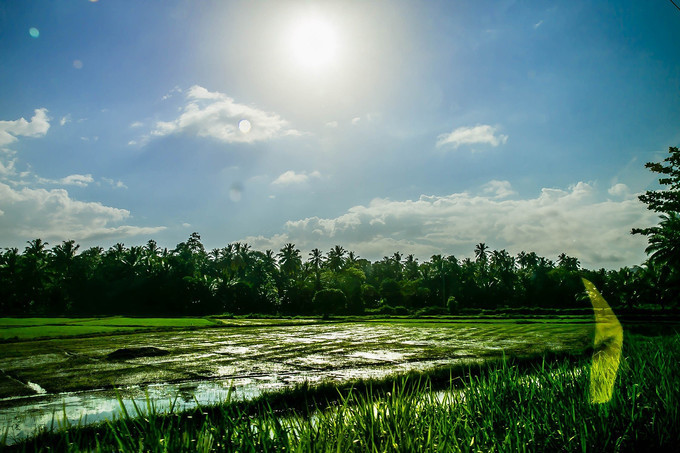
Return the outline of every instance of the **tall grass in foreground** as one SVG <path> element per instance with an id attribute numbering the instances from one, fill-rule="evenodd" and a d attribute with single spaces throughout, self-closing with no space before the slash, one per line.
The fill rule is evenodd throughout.
<path id="1" fill-rule="evenodd" d="M 220 451 L 512 451 L 665 451 L 677 449 L 680 441 L 680 375 L 678 368 L 680 357 L 680 334 L 666 337 L 627 337 L 623 357 L 612 400 L 604 404 L 591 404 L 589 393 L 589 361 L 586 357 L 579 364 L 567 359 L 535 364 L 528 370 L 505 364 L 498 364 L 467 377 L 463 386 L 452 383 L 447 391 L 435 391 L 428 379 L 397 382 L 388 390 L 367 388 L 342 395 L 337 402 L 314 410 L 280 410 L 263 403 L 257 408 L 231 404 L 166 415 L 151 412 L 141 417 L 125 416 L 120 420 L 95 427 L 42 434 L 34 440 L 9 448 L 26 451 Z"/>

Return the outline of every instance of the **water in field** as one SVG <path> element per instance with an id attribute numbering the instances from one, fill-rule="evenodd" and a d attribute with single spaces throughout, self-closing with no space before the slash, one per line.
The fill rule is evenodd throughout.
<path id="1" fill-rule="evenodd" d="M 228 398 L 251 398 L 263 392 L 289 387 L 306 381 L 312 384 L 327 381 L 341 382 L 359 378 L 377 378 L 413 370 L 424 370 L 456 363 L 500 356 L 582 348 L 592 341 L 593 324 L 586 320 L 571 320 L 562 322 L 477 321 L 473 322 L 364 322 L 282 326 L 245 326 L 177 332 L 156 332 L 73 339 L 59 339 L 6 344 L 0 355 L 0 367 L 7 382 L 4 397 L 0 399 L 0 427 L 8 427 L 9 439 L 25 437 L 40 427 L 58 426 L 65 418 L 71 423 L 91 423 L 120 414 L 120 403 L 111 386 L 117 387 L 130 415 L 135 413 L 131 398 L 136 401 L 143 412 L 149 399 L 158 409 L 165 410 L 172 404 L 179 408 L 218 402 Z M 120 348 L 132 348 L 150 345 L 167 351 L 167 355 L 119 360 L 107 360 L 108 354 Z M 17 385 L 23 385 L 23 396 L 10 396 Z"/>

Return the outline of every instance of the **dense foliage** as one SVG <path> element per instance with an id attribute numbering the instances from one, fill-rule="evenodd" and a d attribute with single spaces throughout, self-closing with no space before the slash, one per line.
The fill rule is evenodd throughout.
<path id="1" fill-rule="evenodd" d="M 634 229 L 632 233 L 648 235 L 650 257 L 644 265 L 614 271 L 581 269 L 578 259 L 562 253 L 555 262 L 532 252 L 512 256 L 506 250 L 491 250 L 482 242 L 475 247 L 473 259 L 436 255 L 421 263 L 412 255 L 403 256 L 399 251 L 373 263 L 338 245 L 326 253 L 314 248 L 306 258 L 294 244 L 288 243 L 278 252 L 253 250 L 248 244 L 234 243 L 222 248 L 206 251 L 197 232 L 171 250 L 161 249 L 153 239 L 144 246 L 127 247 L 119 243 L 107 250 L 97 246 L 78 253 L 79 246 L 73 241 L 66 241 L 51 248 L 41 239 L 30 240 L 22 254 L 15 248 L 5 249 L 0 255 L 0 309 L 3 314 L 63 315 L 68 314 L 198 315 L 220 313 L 334 314 L 375 312 L 388 314 L 425 313 L 456 313 L 466 309 L 530 308 L 586 308 L 580 276 L 593 281 L 613 307 L 630 307 L 651 304 L 665 307 L 677 305 L 680 288 L 680 150 L 672 147 L 663 163 L 648 163 L 647 167 L 663 176 L 658 181 L 668 188 L 648 192 L 639 198 L 661 216 L 660 225 L 650 228 Z"/>
<path id="2" fill-rule="evenodd" d="M 676 147 L 669 147 L 669 155 L 661 162 L 652 162 L 645 164 L 650 170 L 661 175 L 659 179 L 659 184 L 667 187 L 661 190 L 651 190 L 640 196 L 640 200 L 648 205 L 648 209 L 660 214 L 660 224 L 654 227 L 633 229 L 632 234 L 642 234 L 647 236 L 649 245 L 645 251 L 650 255 L 648 263 L 658 269 L 658 283 L 663 290 L 659 295 L 659 303 L 663 305 L 677 302 L 680 291 L 680 149 Z"/>
<path id="3" fill-rule="evenodd" d="M 0 308 L 4 314 L 28 314 L 51 315 L 73 314 L 196 315 L 223 313 L 333 314 L 375 312 L 395 314 L 419 311 L 434 313 L 457 312 L 465 308 L 494 309 L 502 307 L 567 308 L 588 307 L 579 299 L 583 290 L 579 277 L 584 275 L 598 286 L 614 305 L 626 304 L 632 306 L 654 298 L 655 280 L 649 268 L 589 271 L 580 268 L 578 260 L 563 254 L 554 262 L 531 252 L 512 256 L 504 250 L 489 251 L 483 242 L 475 248 L 475 260 L 436 255 L 421 263 L 411 255 L 404 257 L 398 252 L 375 263 L 363 259 L 337 245 L 325 254 L 314 248 L 306 261 L 294 244 L 287 244 L 278 252 L 253 250 L 246 244 L 237 243 L 207 252 L 198 234 L 194 233 L 172 250 L 162 249 L 152 240 L 143 247 L 116 245 L 105 251 L 97 246 L 76 254 L 79 246 L 70 240 L 50 248 L 40 238 L 30 241 L 22 254 L 16 249 L 6 249 L 0 256 Z"/>

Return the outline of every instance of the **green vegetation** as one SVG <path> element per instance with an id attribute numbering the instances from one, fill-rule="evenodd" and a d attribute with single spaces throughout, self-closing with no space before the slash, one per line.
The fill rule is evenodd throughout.
<path id="1" fill-rule="evenodd" d="M 105 318 L 0 318 L 0 339 L 4 340 L 13 339 L 29 339 L 53 337 L 104 334 L 108 334 L 116 332 L 132 331 L 163 328 L 178 328 L 214 326 L 220 322 L 206 318 L 143 318 L 107 317 Z"/>
<path id="2" fill-rule="evenodd" d="M 0 396 L 34 395 L 36 385 L 49 392 L 239 376 L 245 380 L 279 373 L 302 379 L 350 376 L 354 369 L 380 377 L 414 367 L 399 367 L 407 363 L 427 363 L 429 369 L 464 359 L 488 364 L 461 374 L 451 371 L 443 391 L 441 371 L 391 382 L 360 382 L 351 390 L 331 385 L 268 395 L 252 403 L 228 401 L 218 406 L 165 415 L 155 411 L 150 400 L 147 414 L 126 414 L 122 419 L 94 427 L 60 429 L 14 447 L 19 450 L 41 451 L 50 446 L 59 450 L 188 451 L 428 451 L 451 450 L 489 451 L 666 450 L 680 442 L 680 377 L 676 369 L 680 354 L 680 337 L 667 308 L 678 308 L 680 289 L 680 150 L 672 148 L 664 163 L 646 164 L 668 189 L 645 193 L 639 198 L 662 217 L 658 226 L 632 230 L 649 238 L 649 259 L 643 265 L 614 271 L 582 269 L 578 259 L 561 253 L 555 263 L 532 252 L 513 255 L 478 243 L 472 260 L 436 255 L 421 264 L 412 254 L 404 257 L 399 252 L 372 263 L 337 245 L 325 254 L 314 248 L 306 261 L 294 244 L 286 244 L 279 253 L 255 251 L 240 242 L 207 252 L 196 232 L 172 250 L 161 250 L 152 239 L 143 247 L 91 248 L 79 254 L 74 240 L 49 248 L 40 238 L 29 242 L 23 253 L 11 248 L 0 254 L 0 309 L 3 314 L 34 317 L 0 319 L 0 338 L 5 340 L 0 358 Z M 583 352 L 596 340 L 594 360 L 550 358 L 537 363 L 526 357 L 569 351 Z M 676 330 L 668 337 L 640 338 L 640 309 L 663 308 L 662 317 L 645 312 L 654 334 Z M 588 293 L 600 310 L 596 333 L 581 281 L 583 276 L 597 286 L 604 299 L 591 287 Z M 598 305 L 600 298 L 623 315 L 621 325 Z M 607 384 L 596 398 L 589 394 L 591 381 Z M 164 316 L 195 316 L 183 318 L 99 317 L 103 315 Z M 502 353 L 514 357 L 500 365 L 494 360 Z M 294 319 L 299 315 L 323 315 L 325 319 Z M 129 354 L 113 361 L 118 349 L 125 349 Z M 36 341 L 36 337 L 73 337 Z M 511 319 L 518 314 L 531 314 L 527 319 Z M 415 314 L 426 318 L 414 320 L 403 317 Z M 623 356 L 618 356 L 624 329 Z M 158 354 L 134 355 L 144 349 Z M 65 315 L 90 317 L 40 318 Z"/>
<path id="3" fill-rule="evenodd" d="M 647 265 L 655 270 L 657 285 L 660 289 L 657 295 L 657 302 L 662 306 L 677 303 L 680 292 L 680 149 L 676 147 L 669 147 L 669 155 L 662 163 L 652 162 L 646 164 L 647 168 L 656 173 L 660 174 L 659 184 L 670 187 L 664 190 L 648 191 L 639 197 L 641 201 L 647 204 L 649 209 L 660 214 L 660 224 L 654 227 L 641 229 L 637 228 L 632 230 L 632 234 L 642 234 L 647 236 L 649 244 L 646 251 L 650 256 Z"/>
<path id="4" fill-rule="evenodd" d="M 670 156 L 661 163 L 650 163 L 646 166 L 663 177 L 658 181 L 668 189 L 648 192 L 639 198 L 662 216 L 659 226 L 632 230 L 648 236 L 650 257 L 644 265 L 616 270 L 582 270 L 578 259 L 561 253 L 554 262 L 533 252 L 520 252 L 514 257 L 505 250 L 490 250 L 484 242 L 474 248 L 474 259 L 436 255 L 421 263 L 412 255 L 403 256 L 399 251 L 376 262 L 364 259 L 336 244 L 325 256 L 319 249 L 313 249 L 305 262 L 301 251 L 289 242 L 278 252 L 252 250 L 248 244 L 236 243 L 206 251 L 197 232 L 171 250 L 161 249 L 153 239 L 144 246 L 127 247 L 119 243 L 105 251 L 98 246 L 78 254 L 79 245 L 70 239 L 51 248 L 41 239 L 30 240 L 22 254 L 17 248 L 5 249 L 0 255 L 0 311 L 7 315 L 37 316 L 72 315 L 198 316 L 222 314 L 316 315 L 367 314 L 405 315 L 410 314 L 467 314 L 471 311 L 523 308 L 527 310 L 584 308 L 584 294 L 580 278 L 585 277 L 596 285 L 613 308 L 618 310 L 652 306 L 665 308 L 678 306 L 680 285 L 680 152 L 677 148 L 669 148 Z"/>
<path id="5" fill-rule="evenodd" d="M 280 395 L 267 395 L 258 401 L 247 403 L 231 402 L 181 413 L 161 414 L 154 411 L 151 403 L 147 415 L 125 414 L 121 419 L 93 427 L 64 429 L 46 433 L 12 448 L 18 451 L 47 451 L 48 447 L 60 451 L 445 451 L 668 451 L 675 448 L 680 438 L 680 379 L 675 366 L 680 358 L 680 336 L 676 335 L 652 338 L 628 336 L 624 348 L 622 362 L 611 401 L 603 404 L 591 404 L 589 396 L 589 359 L 548 359 L 528 365 L 512 361 L 472 370 L 461 378 L 451 374 L 444 391 L 438 390 L 440 376 L 397 380 L 391 386 L 366 384 L 330 396 L 327 387 L 316 390 L 305 387 Z"/>
<path id="6" fill-rule="evenodd" d="M 463 360 L 486 360 L 504 354 L 516 356 L 540 354 L 549 351 L 581 351 L 592 345 L 593 321 L 582 317 L 581 322 L 535 322 L 528 320 L 471 319 L 450 321 L 439 319 L 377 319 L 362 321 L 304 322 L 300 320 L 287 320 L 295 324 L 271 325 L 256 319 L 230 320 L 244 322 L 233 327 L 177 330 L 161 329 L 111 335 L 14 342 L 6 342 L 0 350 L 0 397 L 35 394 L 31 389 L 16 383 L 36 383 L 51 393 L 154 383 L 193 380 L 242 378 L 261 380 L 263 376 L 270 376 L 266 382 L 282 385 L 281 376 L 286 376 L 287 383 L 331 377 L 337 380 L 346 380 L 358 375 L 371 376 L 392 374 L 410 369 L 444 366 Z M 149 345 L 169 352 L 164 356 L 118 361 L 107 360 L 109 355 L 120 348 L 149 347 Z"/>

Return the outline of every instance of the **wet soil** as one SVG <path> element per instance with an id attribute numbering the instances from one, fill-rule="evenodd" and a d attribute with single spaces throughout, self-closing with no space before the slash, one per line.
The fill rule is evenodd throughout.
<path id="1" fill-rule="evenodd" d="M 0 398 L 35 394 L 35 384 L 49 393 L 167 382 L 254 378 L 265 376 L 301 376 L 308 381 L 331 373 L 339 379 L 357 377 L 371 377 L 373 370 L 403 371 L 446 364 L 465 358 L 482 358 L 490 356 L 527 354 L 587 347 L 592 340 L 593 325 L 589 322 L 540 323 L 500 322 L 404 322 L 356 322 L 282 326 L 246 326 L 180 331 L 145 332 L 85 338 L 55 339 L 4 344 L 0 351 Z M 138 351 L 142 349 L 163 353 L 138 354 L 131 353 L 110 361 L 111 355 L 121 350 Z"/>

